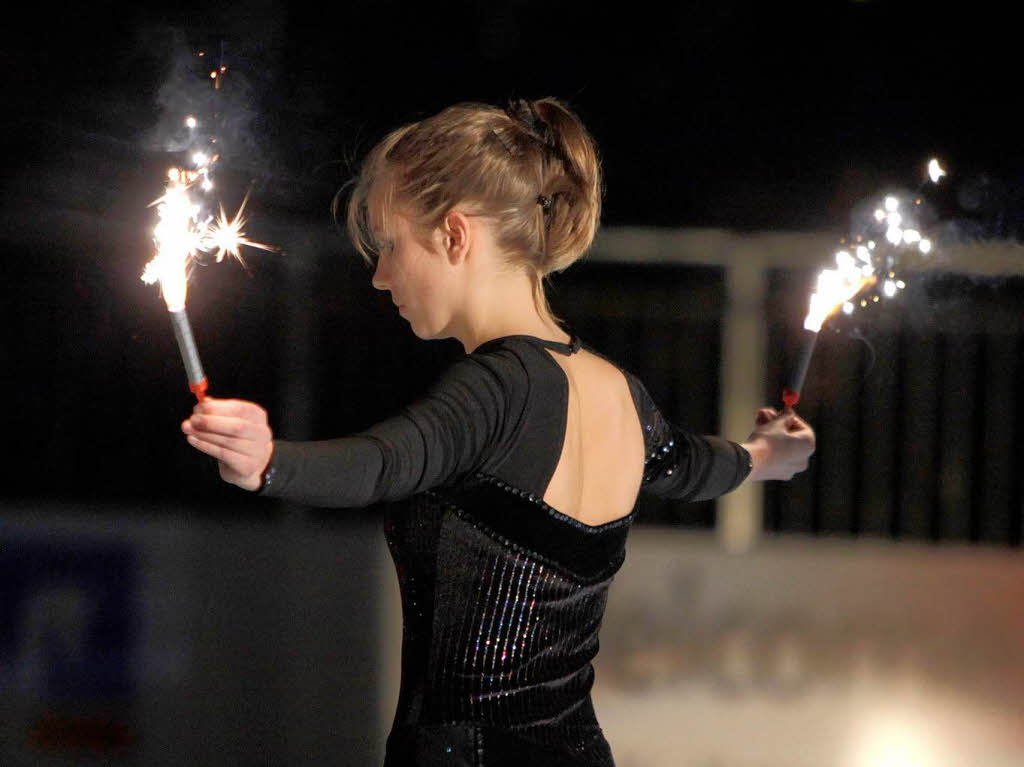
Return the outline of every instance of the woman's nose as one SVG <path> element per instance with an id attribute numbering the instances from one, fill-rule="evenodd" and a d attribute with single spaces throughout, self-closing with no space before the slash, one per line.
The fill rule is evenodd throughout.
<path id="1" fill-rule="evenodd" d="M 383 259 L 378 257 L 373 276 L 371 281 L 374 288 L 381 290 L 386 290 L 390 289 L 390 278 L 383 264 Z"/>

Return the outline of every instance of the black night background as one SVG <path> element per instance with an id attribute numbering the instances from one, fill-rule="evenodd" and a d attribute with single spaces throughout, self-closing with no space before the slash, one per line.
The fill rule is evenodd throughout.
<path id="1" fill-rule="evenodd" d="M 284 248 L 282 257 L 248 251 L 246 271 L 233 264 L 203 270 L 191 287 L 190 309 L 215 392 L 278 403 L 283 373 L 282 304 L 298 302 L 323 329 L 307 338 L 309 429 L 318 434 L 356 427 L 414 395 L 424 380 L 394 380 L 382 367 L 328 369 L 353 346 L 393 359 L 396 345 L 430 363 L 453 348 L 422 349 L 373 291 L 328 211 L 333 194 L 350 178 L 363 153 L 389 128 L 465 99 L 502 104 L 512 97 L 558 95 L 577 109 L 598 140 L 607 177 L 603 226 L 718 227 L 736 231 L 847 231 L 855 204 L 879 190 L 918 184 L 926 158 L 939 155 L 954 173 L 937 203 L 973 237 L 1014 238 L 1021 224 L 1021 159 L 1015 120 L 1012 51 L 1006 25 L 989 15 L 879 1 L 821 3 L 812 8 L 730 2 L 600 7 L 524 2 L 433 5 L 382 2 L 349 4 L 215 3 L 154 7 L 123 3 L 37 7 L 4 43 L 5 169 L 0 183 L 4 227 L 4 374 L 8 429 L 17 445 L 6 462 L 4 495 L 25 498 L 234 500 L 213 483 L 196 490 L 208 472 L 176 436 L 176 422 L 190 406 L 159 296 L 135 276 L 150 255 L 151 201 L 160 194 L 163 168 L 175 159 L 167 127 L 213 91 L 202 77 L 214 57 L 229 67 L 224 82 L 231 133 L 218 166 L 220 197 L 230 210 L 251 186 L 251 234 Z M 285 295 L 281 275 L 293 246 L 274 231 L 279 226 L 324 243 L 314 295 Z"/>

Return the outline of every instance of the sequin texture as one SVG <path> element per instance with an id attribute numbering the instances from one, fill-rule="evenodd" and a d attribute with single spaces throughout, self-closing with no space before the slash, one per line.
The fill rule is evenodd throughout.
<path id="1" fill-rule="evenodd" d="M 497 478 L 480 476 L 456 493 L 427 492 L 388 509 L 385 520 L 386 537 L 398 571 L 403 603 L 402 687 L 389 752 L 400 753 L 399 739 L 421 727 L 477 728 L 482 734 L 481 765 L 502 764 L 514 752 L 544 757 L 546 764 L 613 766 L 610 751 L 594 715 L 590 694 L 594 677 L 591 661 L 598 651 L 598 635 L 612 578 L 623 562 L 625 542 L 632 516 L 595 528 L 575 521 Z M 502 758 L 487 744 L 501 740 Z"/>

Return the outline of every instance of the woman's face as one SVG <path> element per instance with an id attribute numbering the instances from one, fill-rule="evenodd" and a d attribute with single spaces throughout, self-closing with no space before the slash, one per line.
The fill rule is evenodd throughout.
<path id="1" fill-rule="evenodd" d="M 449 331 L 455 308 L 452 275 L 444 253 L 442 233 L 437 228 L 429 234 L 429 239 L 422 235 L 417 237 L 411 222 L 401 214 L 396 212 L 392 215 L 391 238 L 381 247 L 372 281 L 374 288 L 388 291 L 401 316 L 409 322 L 413 331 L 419 338 L 426 339 L 451 337 Z"/>

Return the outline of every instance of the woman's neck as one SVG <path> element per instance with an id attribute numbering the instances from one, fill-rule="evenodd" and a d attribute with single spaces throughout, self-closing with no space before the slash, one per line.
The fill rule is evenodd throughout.
<path id="1" fill-rule="evenodd" d="M 514 335 L 529 335 L 553 341 L 567 342 L 570 336 L 562 329 L 536 295 L 530 277 L 525 275 L 520 279 L 512 278 L 496 281 L 488 291 L 474 291 L 475 301 L 468 306 L 463 320 L 453 334 L 463 345 L 468 354 L 484 343 L 497 338 Z"/>

